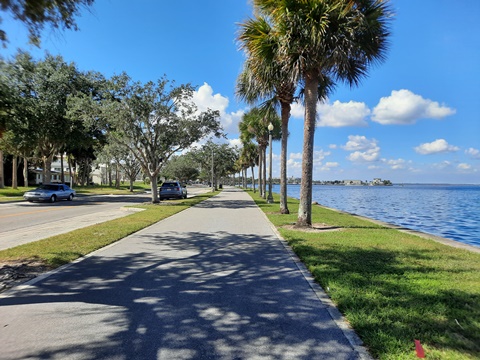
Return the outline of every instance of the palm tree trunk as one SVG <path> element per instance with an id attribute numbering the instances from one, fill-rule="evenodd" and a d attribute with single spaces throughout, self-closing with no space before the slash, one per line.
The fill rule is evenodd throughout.
<path id="1" fill-rule="evenodd" d="M 281 107 L 282 130 L 281 149 L 281 158 L 280 181 L 280 214 L 289 214 L 289 211 L 287 201 L 287 158 L 288 154 L 287 150 L 288 136 L 288 126 L 290 114 L 291 105 L 288 103 L 282 102 Z"/>
<path id="2" fill-rule="evenodd" d="M 316 118 L 316 105 L 318 97 L 318 79 L 313 74 L 307 74 L 305 81 L 305 94 L 304 92 L 305 106 L 304 133 L 302 163 L 302 176 L 300 192 L 300 198 L 297 223 L 296 226 L 301 227 L 309 227 L 312 223 L 311 219 L 312 201 L 313 156 L 314 144 L 314 138 Z"/>
<path id="3" fill-rule="evenodd" d="M 252 182 L 253 192 L 256 193 L 255 182 L 254 170 L 254 166 L 251 166 L 252 178 Z"/>
<path id="4" fill-rule="evenodd" d="M 262 160 L 263 155 L 263 151 L 261 147 L 259 147 L 259 177 L 259 191 L 260 197 L 263 197 L 263 185 L 262 187 L 263 181 L 263 175 L 264 177 L 263 170 L 263 158 Z"/>
<path id="5" fill-rule="evenodd" d="M 267 148 L 265 147 L 262 149 L 263 153 L 263 191 L 263 196 L 262 196 L 265 200 L 267 189 L 266 191 L 267 181 L 266 176 L 267 172 L 266 167 L 266 156 Z"/>

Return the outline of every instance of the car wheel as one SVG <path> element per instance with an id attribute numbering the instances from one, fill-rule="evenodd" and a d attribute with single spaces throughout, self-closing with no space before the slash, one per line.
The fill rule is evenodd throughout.
<path id="1" fill-rule="evenodd" d="M 68 198 L 68 201 L 72 201 L 74 197 L 73 194 L 70 194 Z"/>
<path id="2" fill-rule="evenodd" d="M 55 203 L 57 198 L 56 197 L 55 195 L 52 195 L 50 199 L 51 204 L 52 203 Z"/>

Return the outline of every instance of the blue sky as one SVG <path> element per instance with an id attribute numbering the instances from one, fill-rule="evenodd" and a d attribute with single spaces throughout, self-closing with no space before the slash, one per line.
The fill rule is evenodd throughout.
<path id="1" fill-rule="evenodd" d="M 396 16 L 392 24 L 391 45 L 386 62 L 371 69 L 369 75 L 357 89 L 339 84 L 326 103 L 318 105 L 319 114 L 315 136 L 314 180 L 354 179 L 369 180 L 378 177 L 397 183 L 410 182 L 433 183 L 480 183 L 480 11 L 480 0 L 465 0 L 455 3 L 445 0 L 390 0 Z M 48 29 L 44 31 L 40 50 L 27 44 L 25 28 L 1 13 L 2 25 L 10 40 L 7 48 L 0 50 L 1 55 L 8 58 L 20 47 L 40 59 L 47 52 L 61 55 L 68 62 L 74 61 L 81 70 L 96 70 L 108 77 L 125 71 L 133 78 L 141 81 L 156 80 L 164 74 L 178 83 L 191 83 L 198 87 L 195 96 L 197 105 L 220 110 L 224 127 L 232 144 L 238 143 L 237 124 L 248 107 L 235 98 L 235 83 L 244 59 L 235 40 L 239 24 L 253 13 L 248 0 L 215 0 L 193 1 L 140 0 L 133 2 L 125 0 L 97 0 L 92 7 L 83 11 L 77 22 L 81 31 L 58 32 Z M 300 177 L 303 134 L 303 109 L 301 104 L 294 104 L 290 124 L 288 176 Z M 280 143 L 274 143 L 273 176 L 279 176 Z"/>

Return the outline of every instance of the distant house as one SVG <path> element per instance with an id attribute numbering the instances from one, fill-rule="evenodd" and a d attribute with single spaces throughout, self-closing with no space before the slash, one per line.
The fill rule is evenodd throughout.
<path id="1" fill-rule="evenodd" d="M 34 169 L 29 171 L 35 174 L 35 185 L 46 183 L 61 183 L 61 164 L 60 160 L 58 160 L 51 163 L 51 177 L 50 181 L 43 181 L 43 169 L 39 168 Z M 64 161 L 64 179 L 65 183 L 70 183 L 71 178 L 68 166 L 68 162 Z"/>

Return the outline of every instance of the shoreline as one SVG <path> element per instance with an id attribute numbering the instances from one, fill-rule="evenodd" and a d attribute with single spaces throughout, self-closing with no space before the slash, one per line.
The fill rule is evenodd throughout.
<path id="1" fill-rule="evenodd" d="M 402 232 L 418 236 L 422 238 L 432 240 L 439 243 L 456 248 L 462 249 L 476 253 L 480 253 L 480 247 L 475 247 L 477 246 L 467 244 L 459 241 L 446 238 L 428 233 L 416 230 L 375 219 L 349 212 L 325 206 L 314 201 L 313 205 L 317 206 L 340 213 L 346 214 L 380 225 L 390 228 L 398 230 Z"/>

